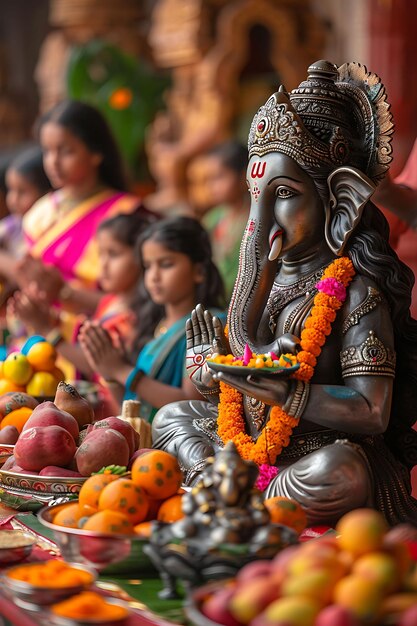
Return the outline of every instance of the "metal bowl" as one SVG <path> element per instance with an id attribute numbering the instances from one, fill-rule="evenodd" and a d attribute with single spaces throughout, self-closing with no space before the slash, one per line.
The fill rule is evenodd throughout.
<path id="1" fill-rule="evenodd" d="M 102 618 L 98 619 L 88 618 L 76 619 L 60 616 L 54 613 L 50 608 L 47 615 L 47 622 L 53 626 L 122 626 L 128 618 L 131 611 L 126 603 L 116 598 L 106 598 L 107 603 L 119 606 L 126 610 L 126 616 L 117 620 L 113 619 L 106 620 Z"/>
<path id="2" fill-rule="evenodd" d="M 120 574 L 132 572 L 143 574 L 148 572 L 155 573 L 155 569 L 150 559 L 143 551 L 143 547 L 148 542 L 144 538 L 134 535 L 112 534 L 60 526 L 53 524 L 53 519 L 57 512 L 70 504 L 74 504 L 74 502 L 68 503 L 51 505 L 41 509 L 38 514 L 38 519 L 44 526 L 52 531 L 54 540 L 57 544 L 65 561 L 85 564 L 94 568 L 104 574 Z"/>
<path id="3" fill-rule="evenodd" d="M 87 572 L 91 577 L 91 582 L 66 587 L 38 586 L 27 582 L 14 579 L 10 575 L 19 565 L 9 568 L 3 573 L 1 578 L 4 588 L 9 595 L 16 599 L 18 604 L 21 601 L 32 604 L 46 606 L 60 601 L 87 589 L 92 585 L 97 578 L 97 573 L 94 569 L 78 563 L 70 563 L 71 567 Z M 39 566 L 39 563 L 29 563 L 24 567 L 34 567 Z"/>
<path id="4" fill-rule="evenodd" d="M 10 444 L 0 444 L 0 467 L 2 466 L 9 457 L 13 455 L 14 451 L 14 445 Z"/>
<path id="5" fill-rule="evenodd" d="M 219 589 L 222 589 L 234 579 L 229 579 L 227 580 L 211 582 L 194 590 L 188 594 L 184 606 L 184 611 L 187 618 L 191 625 L 196 626 L 220 626 L 218 623 L 213 621 L 202 613 L 201 608 L 204 601 Z"/>
<path id="6" fill-rule="evenodd" d="M 4 498 L 2 495 L 2 501 L 13 508 L 21 510 L 33 510 L 41 508 L 45 504 L 57 501 L 64 501 L 76 499 L 83 483 L 88 479 L 85 477 L 64 477 L 42 476 L 21 473 L 0 469 L 0 487 L 4 492 Z"/>
<path id="7" fill-rule="evenodd" d="M 33 546 L 37 541 L 30 535 L 18 530 L 0 530 L 0 564 L 5 565 L 15 563 L 23 560 L 31 553 Z"/>

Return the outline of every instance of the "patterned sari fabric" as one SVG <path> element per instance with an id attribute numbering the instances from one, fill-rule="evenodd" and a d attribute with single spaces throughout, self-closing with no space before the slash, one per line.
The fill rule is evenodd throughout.
<path id="1" fill-rule="evenodd" d="M 116 192 L 112 190 L 106 190 L 98 193 L 65 212 L 60 211 L 57 199 L 57 192 L 49 193 L 38 201 L 25 216 L 23 222 L 23 230 L 26 238 L 28 249 L 33 257 L 41 259 L 45 264 L 52 265 L 59 269 L 64 279 L 70 281 L 76 281 L 85 287 L 94 286 L 97 280 L 98 262 L 97 245 L 95 239 L 96 230 L 102 221 L 115 216 L 120 213 L 131 213 L 139 206 L 139 198 L 123 192 Z"/>

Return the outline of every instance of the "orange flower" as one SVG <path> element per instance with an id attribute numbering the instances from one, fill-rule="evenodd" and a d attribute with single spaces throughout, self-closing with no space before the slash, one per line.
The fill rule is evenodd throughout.
<path id="1" fill-rule="evenodd" d="M 303 340 L 309 340 L 314 342 L 321 347 L 323 346 L 326 340 L 325 335 L 321 332 L 317 331 L 316 329 L 310 328 L 304 328 L 301 334 L 301 344 L 303 347 Z"/>
<path id="2" fill-rule="evenodd" d="M 308 328 L 314 329 L 327 336 L 331 333 L 331 323 L 324 319 L 317 317 L 310 317 L 305 321 L 305 327 Z"/>
<path id="3" fill-rule="evenodd" d="M 241 393 L 221 381 L 220 386 L 220 401 L 218 409 L 218 434 L 224 444 L 231 440 L 234 442 L 242 458 L 253 461 L 258 465 L 274 463 L 284 447 L 288 446 L 293 429 L 297 426 L 299 420 L 289 416 L 280 406 L 273 406 L 270 412 L 269 419 L 255 442 L 246 432 L 244 417 L 243 397 Z M 336 312 L 343 303 L 335 297 L 319 292 L 314 299 L 313 306 L 301 335 L 301 344 L 302 350 L 296 355 L 296 359 L 300 366 L 290 377 L 307 382 L 313 377 L 317 359 L 326 340 L 326 336 L 331 333 L 331 323 L 335 320 Z M 322 278 L 334 278 L 347 287 L 351 281 L 355 273 L 353 265 L 349 258 L 343 256 L 331 263 L 324 272 Z"/>
<path id="4" fill-rule="evenodd" d="M 132 102 L 133 98 L 132 92 L 129 88 L 125 87 L 121 87 L 112 92 L 109 98 L 109 104 L 111 108 L 118 110 L 123 110 L 128 108 Z"/>
<path id="5" fill-rule="evenodd" d="M 314 368 L 317 364 L 317 360 L 315 356 L 310 352 L 305 350 L 301 350 L 297 355 L 297 359 L 299 363 L 305 363 L 309 365 Z"/>

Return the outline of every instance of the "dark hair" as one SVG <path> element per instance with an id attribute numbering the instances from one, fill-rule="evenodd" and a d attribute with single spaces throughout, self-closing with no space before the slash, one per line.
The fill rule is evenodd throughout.
<path id="1" fill-rule="evenodd" d="M 206 308 L 222 308 L 225 303 L 223 282 L 217 268 L 212 259 L 212 252 L 210 240 L 206 231 L 198 221 L 189 217 L 172 217 L 156 222 L 149 226 L 141 235 L 138 242 L 140 259 L 143 267 L 143 262 L 141 252 L 144 242 L 151 240 L 160 243 L 169 250 L 187 255 L 193 263 L 200 264 L 203 270 L 204 276 L 204 281 L 196 286 L 196 304 L 200 303 Z M 149 341 L 153 338 L 153 334 L 159 322 L 163 319 L 165 312 L 164 307 L 153 302 L 147 294 L 142 277 L 139 296 L 140 327 L 135 348 L 137 352 Z"/>
<path id="2" fill-rule="evenodd" d="M 225 167 L 239 174 L 246 169 L 248 162 L 248 151 L 246 146 L 235 140 L 231 140 L 216 145 L 207 152 L 207 156 L 214 156 L 219 158 Z"/>
<path id="3" fill-rule="evenodd" d="M 38 146 L 27 149 L 17 155 L 10 163 L 7 168 L 7 170 L 15 170 L 20 174 L 39 190 L 40 194 L 45 194 L 52 189 L 50 182 L 45 173 L 43 166 L 43 157 L 41 148 Z"/>
<path id="4" fill-rule="evenodd" d="M 51 122 L 63 127 L 83 142 L 90 151 L 102 155 L 102 160 L 99 166 L 99 176 L 101 181 L 114 189 L 125 191 L 127 187 L 122 165 L 122 159 L 118 147 L 110 129 L 103 115 L 94 107 L 83 102 L 72 100 L 67 100 L 58 104 L 40 118 L 37 125 L 38 133 L 44 124 Z"/>
<path id="5" fill-rule="evenodd" d="M 410 268 L 401 261 L 389 243 L 389 225 L 384 215 L 372 202 L 368 202 L 364 210 L 361 220 L 348 245 L 348 254 L 358 272 L 374 280 L 384 294 L 390 308 L 397 359 L 390 421 L 385 436 L 386 443 L 400 460 L 410 468 L 417 464 L 417 434 L 412 428 L 417 416 L 417 321 L 410 316 L 411 293 L 415 278 Z"/>
<path id="6" fill-rule="evenodd" d="M 389 305 L 393 329 L 395 349 L 397 355 L 396 372 L 394 382 L 390 421 L 384 437 L 388 446 L 399 460 L 409 468 L 417 464 L 417 433 L 412 427 L 417 418 L 417 321 L 410 316 L 411 294 L 415 279 L 412 270 L 400 260 L 389 243 L 389 224 L 382 212 L 369 200 L 365 207 L 360 221 L 347 244 L 346 251 L 358 273 L 368 277 L 379 286 Z M 312 169 L 302 168 L 311 176 L 324 205 L 329 201 L 329 189 L 326 180 L 321 173 L 317 175 Z"/>
<path id="7" fill-rule="evenodd" d="M 125 245 L 135 248 L 141 233 L 154 221 L 148 213 L 145 213 L 139 209 L 132 213 L 124 214 L 119 214 L 111 218 L 105 220 L 101 222 L 96 232 L 109 231 L 116 240 Z"/>

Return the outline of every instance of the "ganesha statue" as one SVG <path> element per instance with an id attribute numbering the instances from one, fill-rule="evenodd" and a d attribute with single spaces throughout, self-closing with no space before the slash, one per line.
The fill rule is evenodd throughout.
<path id="1" fill-rule="evenodd" d="M 410 470 L 417 462 L 417 433 L 412 429 L 417 417 L 417 322 L 409 316 L 413 275 L 388 244 L 389 230 L 386 220 L 370 198 L 390 166 L 393 124 L 381 79 L 356 62 L 338 67 L 324 60 L 309 66 L 307 79 L 289 93 L 281 86 L 256 113 L 248 136 L 249 160 L 247 173 L 251 210 L 241 246 L 239 269 L 228 313 L 227 333 L 218 320 L 198 305 L 187 324 L 187 368 L 204 400 L 173 403 L 160 409 L 153 422 L 153 445 L 176 455 L 191 485 L 197 480 L 206 460 L 232 440 L 243 458 L 254 462 L 261 468 L 275 468 L 265 492 L 266 497 L 281 495 L 296 499 L 306 510 L 310 524 L 334 524 L 347 510 L 367 506 L 382 511 L 390 524 L 402 522 L 417 523 L 417 502 L 411 497 Z M 212 353 L 242 355 L 248 348 L 255 354 L 289 354 L 299 366 L 287 376 L 264 375 L 262 369 L 248 376 L 238 376 L 234 370 L 215 372 L 207 359 Z"/>

